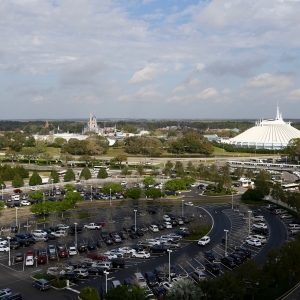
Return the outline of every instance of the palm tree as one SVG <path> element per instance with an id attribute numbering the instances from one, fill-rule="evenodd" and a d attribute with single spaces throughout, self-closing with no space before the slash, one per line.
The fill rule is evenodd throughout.
<path id="1" fill-rule="evenodd" d="M 203 295 L 202 291 L 199 286 L 194 284 L 195 283 L 188 279 L 182 279 L 173 284 L 173 287 L 169 290 L 168 291 L 167 295 L 167 299 L 176 300 L 200 300 Z"/>

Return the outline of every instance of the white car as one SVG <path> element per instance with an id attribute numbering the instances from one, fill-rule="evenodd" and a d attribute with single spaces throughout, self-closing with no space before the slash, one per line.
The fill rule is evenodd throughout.
<path id="1" fill-rule="evenodd" d="M 170 229 L 172 228 L 172 224 L 169 222 L 166 221 L 162 224 L 164 224 L 165 228 Z"/>
<path id="2" fill-rule="evenodd" d="M 257 216 L 253 216 L 252 219 L 254 222 L 258 222 L 256 221 L 261 222 L 265 221 L 264 216 L 260 215 L 255 215 Z"/>
<path id="3" fill-rule="evenodd" d="M 51 275 L 57 276 L 56 275 L 58 274 L 63 275 L 67 272 L 61 268 L 55 267 L 51 267 L 47 270 L 46 274 Z"/>
<path id="4" fill-rule="evenodd" d="M 127 182 L 125 181 L 123 181 L 120 183 L 122 186 L 126 186 L 127 184 Z"/>
<path id="5" fill-rule="evenodd" d="M 122 247 L 117 250 L 121 253 L 128 254 L 132 254 L 136 252 L 136 250 L 131 248 L 132 247 Z"/>
<path id="6" fill-rule="evenodd" d="M 200 240 L 199 238 L 198 245 L 204 246 L 210 243 L 210 237 L 209 236 L 206 236 L 202 237 Z"/>
<path id="7" fill-rule="evenodd" d="M 56 237 L 66 237 L 68 235 L 66 231 L 64 230 L 57 230 L 59 231 L 52 232 L 50 233 Z"/>
<path id="8" fill-rule="evenodd" d="M 171 219 L 168 215 L 164 215 L 163 218 L 164 221 L 169 222 L 171 221 Z"/>
<path id="9" fill-rule="evenodd" d="M 136 252 L 132 254 L 132 258 L 141 258 L 143 259 L 150 258 L 150 253 L 146 251 L 138 251 L 140 252 Z"/>
<path id="10" fill-rule="evenodd" d="M 287 213 L 280 215 L 280 218 L 283 219 L 288 219 L 293 218 L 293 216 Z"/>
<path id="11" fill-rule="evenodd" d="M 1 289 L 0 292 L 0 299 L 5 298 L 3 297 L 7 296 L 11 295 L 11 290 L 8 288 L 3 288 L 5 289 Z"/>
<path id="12" fill-rule="evenodd" d="M 109 260 L 115 258 L 119 257 L 116 255 L 118 254 L 112 253 L 109 251 L 105 252 L 104 255 L 108 257 Z"/>
<path id="13" fill-rule="evenodd" d="M 255 247 L 260 247 L 262 245 L 260 241 L 257 239 L 248 238 L 247 240 L 246 238 L 246 242 L 248 245 L 257 246 Z"/>
<path id="14" fill-rule="evenodd" d="M 43 237 L 47 236 L 47 233 L 45 231 L 41 230 L 33 230 L 31 233 L 36 237 Z"/>
<path id="15" fill-rule="evenodd" d="M 195 205 L 191 202 L 185 202 L 184 205 L 188 206 L 192 206 Z"/>
<path id="16" fill-rule="evenodd" d="M 69 226 L 65 224 L 59 224 L 55 227 L 58 228 L 61 230 L 64 230 L 69 229 Z"/>
<path id="17" fill-rule="evenodd" d="M 72 246 L 70 246 L 68 250 L 70 256 L 76 255 L 77 253 L 76 247 Z"/>
<path id="18" fill-rule="evenodd" d="M 25 261 L 25 265 L 28 266 L 33 266 L 34 264 L 34 257 L 33 256 L 29 256 L 27 257 L 26 257 Z"/>
<path id="19" fill-rule="evenodd" d="M 19 203 L 23 206 L 30 206 L 31 204 L 32 203 L 26 200 L 23 200 Z"/>
<path id="20" fill-rule="evenodd" d="M 194 183 L 190 184 L 190 187 L 196 187 L 196 185 L 197 184 Z"/>
<path id="21" fill-rule="evenodd" d="M 5 244 L 1 244 L 0 247 L 0 252 L 6 252 L 10 251 L 10 248 L 6 245 Z"/>
<path id="22" fill-rule="evenodd" d="M 268 228 L 266 223 L 260 223 L 262 222 L 258 223 L 254 223 L 253 226 L 254 228 L 258 228 L 267 229 Z"/>
<path id="23" fill-rule="evenodd" d="M 0 237 L 0 245 L 7 245 L 8 244 L 7 240 L 4 239 Z"/>
<path id="24" fill-rule="evenodd" d="M 163 286 L 166 291 L 170 290 L 173 286 L 173 284 L 168 282 L 163 282 L 162 281 L 161 286 Z"/>
<path id="25" fill-rule="evenodd" d="M 159 229 L 157 225 L 152 225 L 152 223 L 149 227 L 149 230 L 153 232 L 159 232 Z"/>

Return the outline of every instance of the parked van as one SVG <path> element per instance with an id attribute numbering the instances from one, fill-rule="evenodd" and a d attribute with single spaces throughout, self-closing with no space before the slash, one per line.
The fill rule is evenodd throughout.
<path id="1" fill-rule="evenodd" d="M 111 283 L 111 287 L 114 288 L 119 287 L 117 286 L 121 286 L 121 282 L 118 280 L 113 280 Z"/>
<path id="2" fill-rule="evenodd" d="M 20 195 L 15 194 L 11 196 L 11 200 L 15 201 L 19 201 L 20 199 Z"/>
<path id="3" fill-rule="evenodd" d="M 134 273 L 134 280 L 138 286 L 139 285 L 142 288 L 147 287 L 147 285 L 146 281 L 144 277 L 141 273 Z"/>
<path id="4" fill-rule="evenodd" d="M 267 240 L 265 236 L 259 235 L 252 235 L 254 239 L 260 240 L 259 241 L 263 244 L 265 244 Z"/>

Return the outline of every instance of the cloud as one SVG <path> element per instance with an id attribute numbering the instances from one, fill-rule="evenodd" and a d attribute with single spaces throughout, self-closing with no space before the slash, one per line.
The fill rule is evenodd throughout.
<path id="1" fill-rule="evenodd" d="M 96 60 L 91 60 L 89 61 L 77 62 L 67 66 L 61 73 L 60 81 L 61 85 L 96 85 L 98 84 L 106 69 L 106 68 L 103 62 Z"/>
<path id="2" fill-rule="evenodd" d="M 157 86 L 155 85 L 151 85 L 140 88 L 136 93 L 119 96 L 117 100 L 119 102 L 155 102 L 159 100 L 163 96 L 160 92 L 156 91 Z"/>
<path id="3" fill-rule="evenodd" d="M 219 94 L 215 88 L 208 88 L 202 91 L 202 92 L 197 94 L 196 96 L 198 99 L 202 99 L 205 100 L 210 98 L 217 97 Z"/>
<path id="4" fill-rule="evenodd" d="M 295 56 L 290 55 L 286 53 L 283 53 L 280 58 L 279 61 L 279 62 L 283 62 L 282 63 L 294 61 L 296 58 Z"/>
<path id="5" fill-rule="evenodd" d="M 150 64 L 144 68 L 143 69 L 136 72 L 134 74 L 130 80 L 129 79 L 129 83 L 134 84 L 136 84 L 148 81 L 153 81 L 157 77 L 159 72 L 157 68 L 158 68 L 158 65 L 156 64 Z"/>
<path id="6" fill-rule="evenodd" d="M 222 94 L 225 95 L 227 95 L 232 93 L 232 90 L 228 88 L 226 88 L 222 90 Z"/>
<path id="7" fill-rule="evenodd" d="M 276 87 L 279 89 L 284 89 L 292 85 L 293 84 L 290 77 L 282 74 L 276 74 L 264 73 L 252 78 L 246 82 L 245 87 L 250 88 L 265 88 Z"/>
<path id="8" fill-rule="evenodd" d="M 288 101 L 293 102 L 299 102 L 300 100 L 300 89 L 296 89 L 291 91 L 287 94 L 286 98 Z"/>
<path id="9" fill-rule="evenodd" d="M 188 89 L 189 90 L 194 88 L 198 86 L 199 86 L 199 82 L 200 82 L 198 78 L 194 78 L 194 79 L 189 80 L 182 84 L 178 86 L 172 91 L 173 93 L 182 92 Z"/>
<path id="10" fill-rule="evenodd" d="M 251 76 L 251 75 L 254 71 L 256 69 L 265 63 L 266 59 L 258 59 L 254 60 L 249 60 L 238 62 L 225 62 L 220 60 L 212 62 L 212 63 L 208 65 L 205 69 L 205 71 L 215 76 L 222 76 L 231 75 L 243 78 Z"/>
<path id="11" fill-rule="evenodd" d="M 195 101 L 195 96 L 189 95 L 186 95 L 182 96 L 176 96 L 170 97 L 165 100 L 166 103 L 171 103 L 176 104 L 187 105 L 194 101 Z"/>
<path id="12" fill-rule="evenodd" d="M 40 104 L 46 103 L 50 101 L 42 96 L 36 96 L 34 97 L 30 100 L 29 100 L 31 103 Z"/>
<path id="13" fill-rule="evenodd" d="M 89 95 L 74 95 L 65 103 L 70 104 L 78 104 L 93 105 L 97 105 L 103 103 L 104 101 L 95 96 Z"/>

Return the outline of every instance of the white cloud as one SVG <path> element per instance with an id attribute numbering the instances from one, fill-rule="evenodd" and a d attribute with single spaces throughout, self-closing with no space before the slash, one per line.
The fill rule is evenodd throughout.
<path id="1" fill-rule="evenodd" d="M 252 78 L 246 82 L 244 86 L 247 88 L 254 89 L 263 89 L 263 93 L 269 94 L 284 90 L 289 87 L 293 85 L 293 83 L 290 76 L 283 74 L 276 74 L 264 73 Z"/>
<path id="2" fill-rule="evenodd" d="M 295 89 L 297 90 L 293 90 L 288 93 L 286 97 L 287 100 L 293 102 L 300 102 L 300 89 Z"/>
<path id="3" fill-rule="evenodd" d="M 222 90 L 222 94 L 227 95 L 232 93 L 232 90 L 228 88 L 226 88 Z"/>
<path id="4" fill-rule="evenodd" d="M 199 86 L 199 82 L 200 82 L 198 78 L 193 78 L 195 79 L 192 79 L 178 86 L 172 91 L 173 93 L 182 92 L 186 90 L 189 90 L 194 88 L 198 86 Z"/>
<path id="5" fill-rule="evenodd" d="M 159 72 L 157 64 L 149 64 L 149 65 L 143 68 L 143 69 L 136 72 L 134 74 L 130 80 L 129 79 L 129 83 L 134 84 L 140 83 L 148 81 L 153 81 L 157 77 Z"/>
<path id="6" fill-rule="evenodd" d="M 122 102 L 155 102 L 159 100 L 163 96 L 160 92 L 156 91 L 157 86 L 153 85 L 148 85 L 150 86 L 146 86 L 139 89 L 136 93 L 123 95 L 119 97 L 118 97 L 117 101 Z"/>
<path id="7" fill-rule="evenodd" d="M 42 104 L 48 102 L 48 99 L 44 98 L 46 97 L 40 96 L 36 96 L 34 97 L 29 101 L 32 103 L 38 104 Z"/>
<path id="8" fill-rule="evenodd" d="M 208 88 L 202 91 L 202 92 L 197 94 L 197 98 L 200 99 L 206 100 L 207 99 L 217 97 L 219 94 L 215 88 Z"/>

